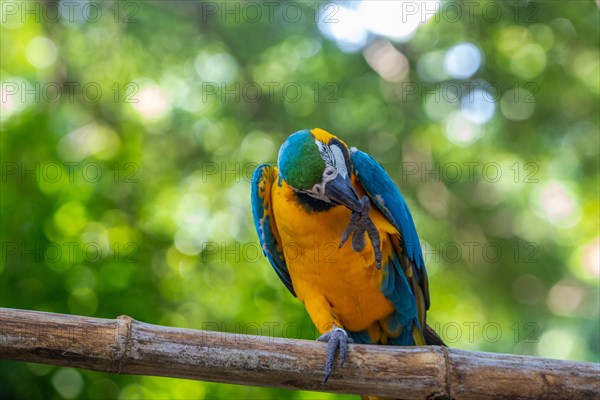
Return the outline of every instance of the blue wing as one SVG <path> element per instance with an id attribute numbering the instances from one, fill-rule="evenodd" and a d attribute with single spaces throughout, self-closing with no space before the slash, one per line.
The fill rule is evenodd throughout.
<path id="1" fill-rule="evenodd" d="M 385 296 L 391 301 L 395 308 L 395 312 L 390 315 L 386 321 L 390 332 L 402 332 L 397 338 L 391 340 L 392 344 L 406 345 L 413 344 L 424 344 L 423 334 L 425 326 L 425 313 L 429 306 L 429 298 L 428 281 L 419 239 L 410 211 L 401 193 L 382 166 L 367 154 L 353 148 L 351 152 L 351 159 L 355 169 L 355 173 L 372 202 L 386 218 L 390 221 L 400 234 L 399 240 L 393 243 L 395 252 L 385 264 L 384 277 L 381 288 Z"/>
<path id="2" fill-rule="evenodd" d="M 296 296 L 285 260 L 278 231 L 274 220 L 271 197 L 271 188 L 278 178 L 278 173 L 277 168 L 266 164 L 262 164 L 256 168 L 253 174 L 251 186 L 251 195 L 252 209 L 255 226 L 263 252 L 270 262 L 280 279 L 293 295 Z"/>

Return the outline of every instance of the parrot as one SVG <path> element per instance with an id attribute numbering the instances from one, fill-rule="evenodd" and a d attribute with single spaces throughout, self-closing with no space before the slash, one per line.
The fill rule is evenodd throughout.
<path id="1" fill-rule="evenodd" d="M 254 222 L 262 250 L 285 287 L 303 303 L 312 321 L 321 335 L 317 340 L 327 342 L 323 385 L 330 377 L 338 354 L 343 368 L 349 343 L 409 346 L 416 345 L 444 345 L 443 341 L 426 323 L 426 314 L 430 304 L 428 280 L 418 235 L 408 206 L 399 190 L 383 167 L 368 154 L 346 144 L 336 136 L 320 128 L 300 130 L 290 135 L 280 147 L 276 165 L 262 164 L 255 169 L 251 182 L 251 205 Z"/>

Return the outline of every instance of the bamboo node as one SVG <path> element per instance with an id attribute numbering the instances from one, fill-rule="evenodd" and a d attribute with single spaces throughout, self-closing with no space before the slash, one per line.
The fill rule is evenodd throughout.
<path id="1" fill-rule="evenodd" d="M 131 343 L 131 338 L 132 324 L 136 321 L 126 315 L 117 316 L 117 323 L 115 331 L 116 340 L 115 341 L 117 349 L 115 349 L 113 360 L 111 367 L 113 369 L 112 373 L 120 374 L 122 373 L 124 364 L 127 358 L 127 356 Z"/>

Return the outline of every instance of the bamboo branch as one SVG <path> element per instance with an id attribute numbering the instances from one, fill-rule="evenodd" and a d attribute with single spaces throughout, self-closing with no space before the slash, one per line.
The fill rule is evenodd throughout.
<path id="1" fill-rule="evenodd" d="M 0 358 L 5 359 L 67 366 L 120 374 L 153 375 L 258 386 L 368 395 L 375 395 L 406 399 L 591 399 L 600 393 L 600 364 L 556 360 L 522 356 L 463 351 L 432 346 L 406 347 L 351 345 L 345 368 L 337 368 L 327 384 L 321 384 L 325 355 L 325 343 L 164 327 L 139 322 L 123 315 L 114 320 L 0 308 Z"/>

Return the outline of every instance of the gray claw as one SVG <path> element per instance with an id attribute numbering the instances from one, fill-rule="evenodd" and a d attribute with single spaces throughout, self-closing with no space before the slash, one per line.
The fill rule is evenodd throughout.
<path id="1" fill-rule="evenodd" d="M 361 211 L 352 211 L 351 220 L 349 224 L 343 233 L 339 248 L 343 246 L 352 234 L 352 247 L 355 252 L 359 252 L 363 250 L 365 246 L 364 232 L 366 231 L 372 243 L 374 249 L 377 268 L 380 269 L 382 258 L 380 247 L 380 239 L 378 231 L 376 227 L 369 216 L 370 208 L 371 208 L 368 196 L 364 196 L 360 201 L 361 205 Z"/>
<path id="2" fill-rule="evenodd" d="M 344 367 L 347 354 L 348 343 L 354 343 L 353 339 L 349 337 L 346 331 L 340 327 L 334 326 L 333 329 L 324 334 L 317 339 L 319 341 L 323 341 L 328 342 L 326 352 L 325 375 L 323 381 L 323 385 L 327 382 L 333 370 L 335 362 L 335 354 L 339 348 L 341 363 L 341 367 Z"/>

